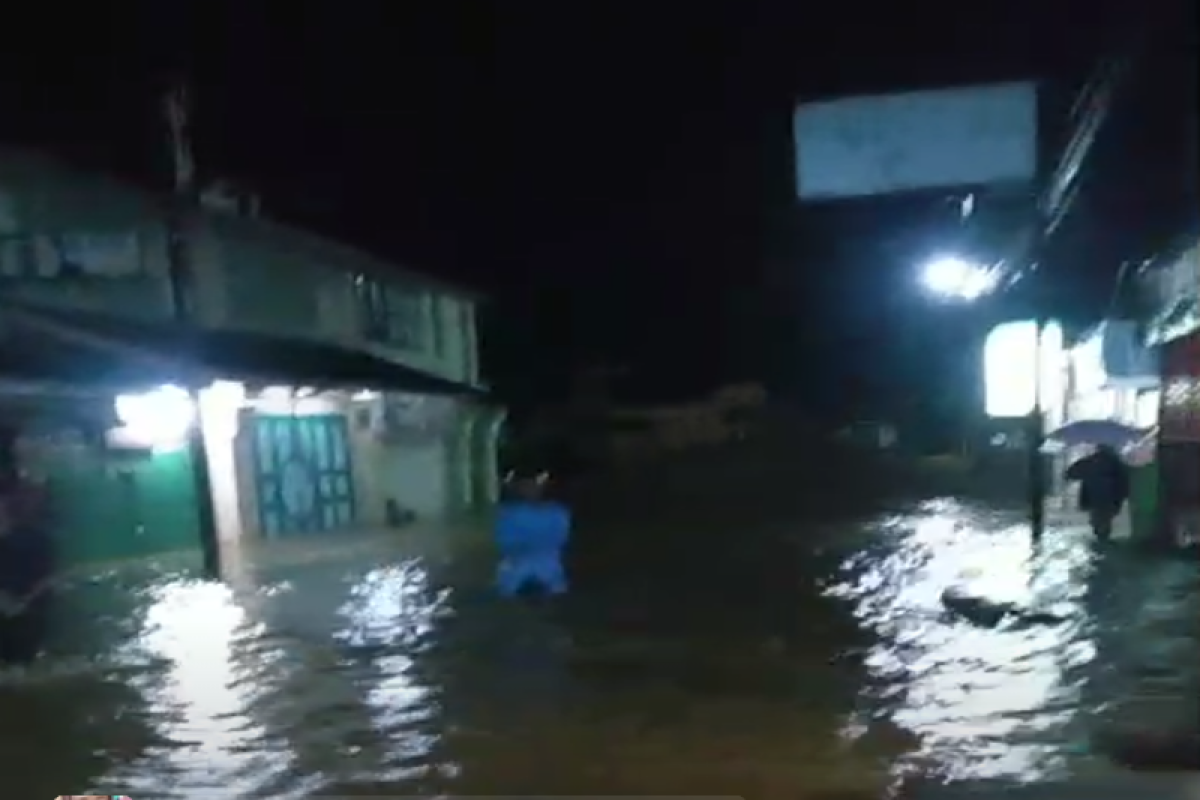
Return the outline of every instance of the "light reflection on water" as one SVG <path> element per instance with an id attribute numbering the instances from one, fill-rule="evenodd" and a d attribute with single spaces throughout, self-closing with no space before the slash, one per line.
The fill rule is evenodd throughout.
<path id="1" fill-rule="evenodd" d="M 1080 589 L 1092 557 L 1086 541 L 1061 533 L 1034 550 L 1022 525 L 981 530 L 970 514 L 943 503 L 924 508 L 924 513 L 890 521 L 885 527 L 895 538 L 879 552 L 864 553 L 850 560 L 843 577 L 828 590 L 854 602 L 860 619 L 879 635 L 865 659 L 878 698 L 874 712 L 890 713 L 891 722 L 909 731 L 921 745 L 904 757 L 917 764 L 932 765 L 947 779 L 1010 777 L 1031 780 L 1063 777 L 1069 744 L 1081 741 L 1068 725 L 1080 711 L 1082 671 L 1095 655 L 1094 643 L 1080 637 L 1080 622 L 1086 614 Z M 949 618 L 940 596 L 950 586 L 969 594 L 1037 610 L 1051 610 L 1067 619 L 1063 624 L 982 628 Z"/>
<path id="2" fill-rule="evenodd" d="M 90 791 L 164 797 L 306 797 L 323 793 L 739 793 L 749 797 L 807 797 L 830 791 L 859 791 L 871 798 L 901 775 L 926 774 L 943 781 L 997 778 L 1023 782 L 1079 776 L 1106 778 L 1114 769 L 1084 751 L 1089 731 L 1114 715 L 1152 722 L 1194 690 L 1196 585 L 1186 565 L 1096 556 L 1079 530 L 1052 531 L 1038 550 L 1011 518 L 945 501 L 873 522 L 874 534 L 852 549 L 832 540 L 812 545 L 825 556 L 798 560 L 791 579 L 772 583 L 768 606 L 804 608 L 803 614 L 764 617 L 734 590 L 715 607 L 701 601 L 658 604 L 652 595 L 636 595 L 652 632 L 630 626 L 614 608 L 631 603 L 626 579 L 593 593 L 586 579 L 571 611 L 496 604 L 477 586 L 387 546 L 361 554 L 232 562 L 227 586 L 195 580 L 175 569 L 111 576 L 81 584 L 64 599 L 64 633 L 56 654 L 27 674 L 7 673 L 0 682 L 0 710 L 25 724 L 0 728 L 0 765 L 31 797 Z M 940 596 L 949 587 L 1061 615 L 1062 624 L 975 626 L 946 614 Z M 693 587 L 667 583 L 658 592 L 689 599 Z M 707 629 L 687 614 L 723 619 Z"/>

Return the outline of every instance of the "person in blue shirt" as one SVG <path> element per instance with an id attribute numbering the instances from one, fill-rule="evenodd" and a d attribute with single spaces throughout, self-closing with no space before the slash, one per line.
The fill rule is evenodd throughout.
<path id="1" fill-rule="evenodd" d="M 566 593 L 568 583 L 563 563 L 563 554 L 571 534 L 571 516 L 566 507 L 545 497 L 545 474 L 535 478 L 524 477 L 511 481 L 509 494 L 499 505 L 496 522 L 495 534 L 499 555 L 496 581 L 499 592 L 505 596 L 515 596 L 524 589 L 533 588 L 550 595 Z"/>

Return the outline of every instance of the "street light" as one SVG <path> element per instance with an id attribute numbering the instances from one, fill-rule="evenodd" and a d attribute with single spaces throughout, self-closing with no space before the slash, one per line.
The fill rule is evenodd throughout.
<path id="1" fill-rule="evenodd" d="M 1049 326 L 1045 318 L 1040 315 L 1030 323 L 1029 335 L 1033 352 L 1027 353 L 1024 360 L 1032 363 L 1032 407 L 1028 414 L 1029 432 L 1029 495 L 1031 534 L 1035 541 L 1041 538 L 1045 524 L 1045 504 L 1046 492 L 1044 468 L 1041 452 L 1045 442 L 1044 379 L 1045 340 Z M 952 255 L 942 255 L 927 262 L 922 269 L 920 280 L 926 292 L 944 301 L 972 303 L 996 291 L 1000 286 L 1003 271 L 998 267 L 990 267 Z"/>
<path id="2" fill-rule="evenodd" d="M 994 291 L 999 283 L 999 270 L 976 263 L 954 256 L 941 256 L 928 262 L 922 272 L 921 281 L 928 292 L 942 299 L 964 302 L 972 302 Z"/>

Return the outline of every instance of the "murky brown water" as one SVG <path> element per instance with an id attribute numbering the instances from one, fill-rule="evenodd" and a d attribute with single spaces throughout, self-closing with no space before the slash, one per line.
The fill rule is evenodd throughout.
<path id="1" fill-rule="evenodd" d="M 0 773 L 15 796 L 41 797 L 95 791 L 145 797 L 302 798 L 325 794 L 736 794 L 748 797 L 882 797 L 886 787 L 920 774 L 939 798 L 937 785 L 986 786 L 1063 780 L 1130 791 L 1117 768 L 1087 751 L 1089 732 L 1108 721 L 1166 725 L 1196 713 L 1198 577 L 1191 563 L 1094 555 L 1079 530 L 1055 530 L 1034 555 L 1018 518 L 946 501 L 843 530 L 797 533 L 792 564 L 756 564 L 754 552 L 721 567 L 698 549 L 667 574 L 646 565 L 618 577 L 585 573 L 567 605 L 550 609 L 492 600 L 482 565 L 413 557 L 410 549 L 378 545 L 338 553 L 327 546 L 233 564 L 229 586 L 198 581 L 172 563 L 82 580 L 65 595 L 52 656 L 29 672 L 8 671 L 0 679 Z M 1069 618 L 1062 624 L 979 628 L 946 616 L 939 596 L 948 585 L 1053 610 Z"/>

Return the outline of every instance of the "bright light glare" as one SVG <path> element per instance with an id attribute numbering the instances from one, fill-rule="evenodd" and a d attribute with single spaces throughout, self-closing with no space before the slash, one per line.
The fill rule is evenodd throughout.
<path id="1" fill-rule="evenodd" d="M 1065 357 L 1062 327 L 1053 321 L 1042 329 L 1041 348 L 1037 345 L 1039 324 L 1031 319 L 1000 324 L 992 330 L 985 342 L 983 354 L 983 368 L 985 396 L 985 413 L 992 418 L 1014 418 L 1026 416 L 1033 411 L 1041 394 L 1043 410 L 1057 419 L 1055 405 L 1065 394 L 1065 378 L 1062 367 Z M 1042 374 L 1036 373 L 1039 354 Z"/>
<path id="2" fill-rule="evenodd" d="M 946 256 L 934 259 L 925 266 L 921 280 L 927 290 L 933 294 L 944 298 L 972 302 L 996 289 L 999 277 L 996 270 L 955 257 Z"/>
<path id="3" fill-rule="evenodd" d="M 233 787 L 255 766 L 256 754 L 252 744 L 274 733 L 264 728 L 264 720 L 253 713 L 261 698 L 243 677 L 257 668 L 279 673 L 283 666 L 270 663 L 271 652 L 256 651 L 251 657 L 239 644 L 251 624 L 228 586 L 218 583 L 176 581 L 153 591 L 153 604 L 147 608 L 136 644 L 161 660 L 167 671 L 162 680 L 146 681 L 145 704 L 173 709 L 176 713 L 156 715 L 154 733 L 164 741 L 188 743 L 184 746 L 162 748 L 157 761 L 170 772 L 175 786 L 199 786 L 209 780 Z"/>
<path id="4" fill-rule="evenodd" d="M 196 418 L 196 410 L 191 398 L 186 391 L 176 386 L 166 385 L 147 393 L 118 395 L 115 400 L 115 411 L 118 418 L 130 431 L 136 439 L 150 443 L 156 450 L 176 446 L 185 441 L 189 430 Z"/>
<path id="5" fill-rule="evenodd" d="M 1000 779 L 1035 780 L 1049 777 L 1059 766 L 1057 756 L 1085 713 L 1076 714 L 1070 704 L 1080 702 L 1080 681 L 1074 676 L 1096 657 L 1091 625 L 1064 625 L 975 627 L 947 615 L 941 598 L 948 588 L 995 603 L 1006 603 L 1085 619 L 1076 577 L 1092 556 L 1084 542 L 1066 536 L 1035 552 L 1030 549 L 1027 527 L 1008 526 L 972 510 L 968 504 L 942 500 L 922 504 L 919 511 L 898 515 L 886 523 L 889 549 L 870 558 L 851 556 L 823 591 L 851 608 L 872 639 L 863 656 L 875 697 L 885 697 L 894 730 L 912 744 L 895 754 L 894 766 L 933 772 L 949 780 Z M 877 702 L 864 705 L 851 722 L 866 721 L 861 729 L 878 729 Z"/>

